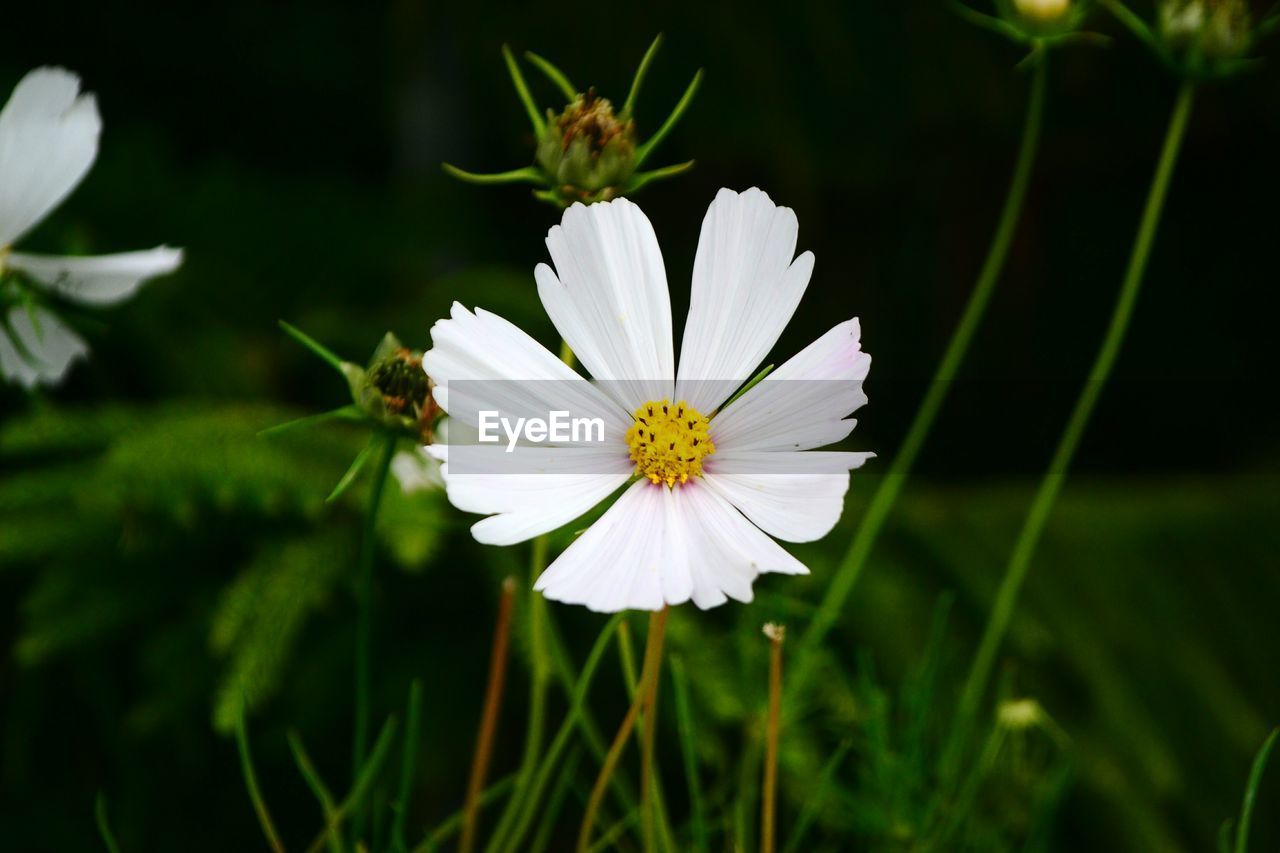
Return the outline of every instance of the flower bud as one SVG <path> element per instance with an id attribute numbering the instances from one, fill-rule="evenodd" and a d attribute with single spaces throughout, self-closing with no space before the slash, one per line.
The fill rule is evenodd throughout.
<path id="1" fill-rule="evenodd" d="M 1206 59 L 1213 60 L 1235 59 L 1242 56 L 1249 50 L 1252 41 L 1251 20 L 1246 0 L 1166 0 L 1160 5 L 1158 22 L 1161 35 L 1171 49 L 1182 52 L 1193 52 Z"/>
<path id="2" fill-rule="evenodd" d="M 1038 25 L 1051 24 L 1059 22 L 1071 11 L 1071 0 L 1013 0 L 1013 6 L 1016 13 L 1026 22 Z"/>
<path id="3" fill-rule="evenodd" d="M 504 45 L 503 54 L 511 79 L 529 117 L 536 141 L 533 165 L 498 173 L 474 173 L 445 162 L 444 171 L 461 180 L 481 185 L 534 184 L 534 198 L 564 208 L 576 202 L 590 203 L 632 194 L 651 183 L 668 179 L 691 169 L 693 161 L 641 171 L 645 161 L 685 113 L 700 84 L 703 72 L 697 72 L 676 106 L 648 139 L 638 140 L 633 113 L 641 85 L 661 41 L 660 36 L 654 40 L 635 73 L 629 93 L 620 110 L 616 111 L 612 102 L 597 95 L 593 87 L 585 91 L 575 88 L 564 73 L 538 54 L 526 53 L 526 58 L 541 71 L 566 99 L 566 106 L 558 114 L 550 108 L 543 113 L 535 103 L 514 55 Z"/>
<path id="4" fill-rule="evenodd" d="M 584 94 L 577 95 L 558 117 L 548 109 L 546 127 L 538 143 L 536 161 L 566 196 L 585 201 L 606 200 L 614 197 L 634 171 L 636 143 L 634 120 L 617 118 L 610 100 L 599 97 L 592 87 Z"/>
<path id="5" fill-rule="evenodd" d="M 395 335 L 388 332 L 375 351 L 366 370 L 346 362 L 344 366 L 354 401 L 373 419 L 417 437 L 424 443 L 430 443 L 431 432 L 438 415 L 438 409 L 431 394 L 432 384 L 422 368 L 422 353 L 403 346 Z"/>

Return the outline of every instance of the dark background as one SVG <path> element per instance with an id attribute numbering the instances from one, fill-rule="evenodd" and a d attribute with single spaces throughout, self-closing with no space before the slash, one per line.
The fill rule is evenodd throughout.
<path id="1" fill-rule="evenodd" d="M 708 75 L 694 105 L 652 165 L 696 158 L 696 171 L 639 195 L 663 246 L 679 329 L 700 219 L 717 188 L 758 185 L 795 210 L 818 265 L 808 293 L 777 351 L 783 358 L 845 316 L 859 315 L 874 364 L 857 442 L 887 462 L 946 343 L 986 251 L 1011 171 L 1028 84 L 1018 48 L 965 24 L 941 4 L 602 4 L 40 3 L 6 9 L 0 79 L 6 93 L 28 68 L 49 63 L 72 67 L 98 96 L 106 127 L 97 166 L 71 200 L 23 245 L 30 250 L 114 251 L 166 243 L 187 247 L 187 264 L 91 329 L 92 359 L 44 401 L 0 389 L 0 421 L 118 401 L 160 409 L 174 401 L 281 403 L 312 411 L 344 402 L 337 379 L 275 328 L 285 317 L 358 362 L 389 327 L 417 347 L 454 298 L 495 309 L 552 345 L 530 275 L 557 214 L 518 187 L 472 188 L 442 175 L 441 160 L 481 172 L 516 168 L 531 160 L 531 136 L 498 54 L 502 42 L 548 56 L 575 81 L 620 100 L 652 35 L 667 35 L 636 112 L 642 136 L 661 120 L 699 66 Z M 1011 638 L 1023 688 L 1040 698 L 1080 747 L 1078 780 L 1055 822 L 1055 846 L 1204 848 L 1238 804 L 1251 755 L 1279 714 L 1276 544 L 1276 155 L 1280 113 L 1275 67 L 1201 90 L 1131 331 L 1027 590 L 1026 622 Z M 873 561 L 833 644 L 852 672 L 855 646 L 869 648 L 890 681 L 916 653 L 936 595 L 956 589 L 956 657 L 967 658 L 1024 507 L 1100 339 L 1122 272 L 1177 85 L 1134 39 L 1099 12 L 1090 27 L 1115 37 L 1107 46 L 1054 51 L 1043 143 L 1007 269 L 883 556 Z M 252 849 L 258 842 L 231 744 L 208 725 L 219 664 L 202 641 L 216 587 L 234 574 L 234 557 L 205 553 L 162 567 L 173 587 L 162 614 L 148 609 L 54 655 L 0 660 L 0 834 L 11 849 L 93 849 L 93 794 L 107 791 L 125 849 Z M 412 673 L 428 676 L 423 822 L 458 805 L 483 678 L 495 577 L 455 512 L 442 554 L 421 573 L 388 573 L 381 592 L 379 714 L 396 707 Z M 285 725 L 298 726 L 336 774 L 347 746 L 350 601 L 340 594 L 304 636 L 280 694 L 254 719 L 268 791 L 285 829 L 303 839 L 315 811 L 282 746 Z M 0 637 L 16 647 L 29 630 L 39 558 L 13 561 L 0 575 Z M 814 558 L 813 602 L 877 475 L 857 475 L 847 518 Z M 1275 837 L 1276 785 L 1266 785 L 1256 850 Z M 508 766 L 518 751 L 522 690 L 507 705 Z M 213 515 L 199 523 L 204 538 L 234 541 L 235 527 Z M 585 614 L 565 613 L 570 635 L 592 636 Z M 162 666 L 141 662 L 140 647 L 176 659 Z M 553 106 L 556 92 L 537 79 L 534 95 Z"/>

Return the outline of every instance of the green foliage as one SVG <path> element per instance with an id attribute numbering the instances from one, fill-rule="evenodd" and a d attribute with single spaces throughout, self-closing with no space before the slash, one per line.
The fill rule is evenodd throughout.
<path id="1" fill-rule="evenodd" d="M 234 728 L 242 691 L 255 709 L 277 693 L 309 618 L 338 597 L 355 561 L 359 513 L 369 485 L 360 483 L 336 505 L 326 506 L 324 498 L 362 440 L 358 429 L 334 424 L 264 438 L 258 432 L 297 414 L 274 406 L 190 402 L 163 406 L 44 409 L 6 423 L 0 431 L 0 565 L 10 572 L 30 572 L 33 578 L 22 602 L 23 625 L 14 652 L 26 666 L 40 665 L 145 624 L 163 624 L 181 613 L 180 633 L 191 638 L 203 622 L 209 650 L 223 669 L 207 687 L 215 728 L 227 734 Z M 435 551 L 441 529 L 438 494 L 405 495 L 391 482 L 378 532 L 394 562 L 408 570 L 421 571 Z M 183 659 L 150 649 L 145 660 L 160 682 L 176 682 Z M 181 703 L 152 696 L 139 720 L 181 712 Z"/>
<path id="2" fill-rule="evenodd" d="M 224 733 L 232 731 L 243 699 L 252 707 L 266 700 L 277 687 L 307 618 L 330 599 L 335 583 L 342 577 L 355 547 L 350 530 L 338 527 L 284 541 L 266 543 L 223 593 L 211 620 L 210 645 L 214 652 L 228 661 L 212 714 L 215 727 Z"/>

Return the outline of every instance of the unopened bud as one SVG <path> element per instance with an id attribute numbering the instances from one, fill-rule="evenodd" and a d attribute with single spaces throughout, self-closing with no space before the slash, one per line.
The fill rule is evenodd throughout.
<path id="1" fill-rule="evenodd" d="M 1038 24 L 1047 24 L 1059 22 L 1071 9 L 1071 0 L 1013 0 L 1013 5 L 1016 12 L 1026 21 Z"/>
<path id="2" fill-rule="evenodd" d="M 585 200 L 610 198 L 623 186 L 634 170 L 635 156 L 635 125 L 632 119 L 618 119 L 610 101 L 597 95 L 593 88 L 578 96 L 557 116 L 548 109 L 546 128 L 538 143 L 537 162 L 566 194 L 576 194 Z"/>
<path id="3" fill-rule="evenodd" d="M 1161 34 L 1170 47 L 1179 51 L 1193 51 L 1210 60 L 1233 59 L 1243 55 L 1249 50 L 1252 40 L 1251 21 L 1247 0 L 1165 0 L 1159 11 L 1159 25 Z"/>

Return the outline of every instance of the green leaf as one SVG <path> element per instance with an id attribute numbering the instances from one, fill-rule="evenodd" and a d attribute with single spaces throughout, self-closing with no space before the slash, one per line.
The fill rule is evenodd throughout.
<path id="1" fill-rule="evenodd" d="M 569 102 L 574 101 L 577 96 L 578 92 L 564 73 L 546 59 L 531 51 L 525 51 L 526 59 L 542 71 L 547 78 L 557 87 Z"/>
<path id="2" fill-rule="evenodd" d="M 1248 839 L 1255 800 L 1264 770 L 1280 733 L 1280 728 L 1275 728 L 1271 732 L 1260 749 L 1253 762 L 1241 807 L 1236 834 L 1235 853 L 1246 853 L 1248 846 Z"/>
<path id="3" fill-rule="evenodd" d="M 531 95 L 526 82 L 508 45 L 503 44 L 502 49 L 504 61 L 513 84 L 530 120 L 535 136 L 541 137 L 545 129 L 545 122 Z"/>
<path id="4" fill-rule="evenodd" d="M 635 168 L 639 168 L 652 152 L 665 138 L 678 123 L 691 103 L 699 88 L 703 77 L 703 71 L 699 69 L 682 96 L 670 114 L 658 130 L 643 143 L 637 147 L 635 159 Z"/>
<path id="5" fill-rule="evenodd" d="M 107 813 L 107 805 L 105 795 L 99 790 L 95 805 L 95 819 L 100 836 L 109 853 L 120 853 L 120 849 L 110 828 Z"/>
<path id="6" fill-rule="evenodd" d="M 539 185 L 546 182 L 541 172 L 533 166 L 497 173 L 475 173 L 464 170 L 446 162 L 442 163 L 442 167 L 447 174 L 469 183 L 481 185 L 515 184 L 522 183 Z"/>
<path id="7" fill-rule="evenodd" d="M 264 835 L 275 853 L 283 853 L 284 849 L 274 825 L 265 801 L 262 797 L 252 759 L 245 720 L 247 701 L 243 696 L 236 713 L 235 731 L 236 741 L 245 785 Z"/>
<path id="8" fill-rule="evenodd" d="M 334 420 L 343 420 L 357 422 L 364 420 L 366 416 L 363 410 L 355 404 L 350 404 L 325 412 L 300 417 L 262 430 L 258 433 L 259 437 L 267 438 L 295 430 L 314 426 Z"/>
<path id="9" fill-rule="evenodd" d="M 378 434 L 374 433 L 369 442 L 356 456 L 344 474 L 325 499 L 327 503 L 331 503 L 343 495 L 351 486 L 355 482 L 356 478 L 367 462 L 376 446 L 381 443 L 377 440 Z"/>
<path id="10" fill-rule="evenodd" d="M 346 562 L 340 556 L 355 553 L 350 529 L 338 526 L 266 545 L 223 594 L 211 622 L 210 645 L 216 653 L 230 658 L 212 716 L 217 730 L 226 731 L 234 726 L 243 699 L 256 707 L 276 691 L 308 617 L 329 598 Z"/>
<path id="11" fill-rule="evenodd" d="M 296 327 L 284 320 L 279 320 L 278 324 L 283 331 L 329 365 L 340 372 L 343 372 L 345 362 L 329 349 Z"/>
<path id="12" fill-rule="evenodd" d="M 290 749 L 301 774 L 321 806 L 323 819 L 328 826 L 336 823 L 336 809 L 332 795 L 315 768 L 297 732 L 291 730 L 288 734 Z M 343 846 L 341 830 L 335 827 L 327 833 L 328 845 L 332 853 L 341 853 Z"/>
<path id="13" fill-rule="evenodd" d="M 645 77 L 646 77 L 651 64 L 663 40 L 663 36 L 660 32 L 654 39 L 647 50 L 634 76 L 630 89 L 619 118 L 625 121 L 632 117 L 635 104 Z"/>
<path id="14" fill-rule="evenodd" d="M 628 180 L 623 189 L 623 194 L 627 195 L 635 193 L 649 184 L 654 182 L 663 180 L 680 175 L 692 169 L 696 162 L 691 160 L 682 163 L 647 171 L 634 173 Z"/>

